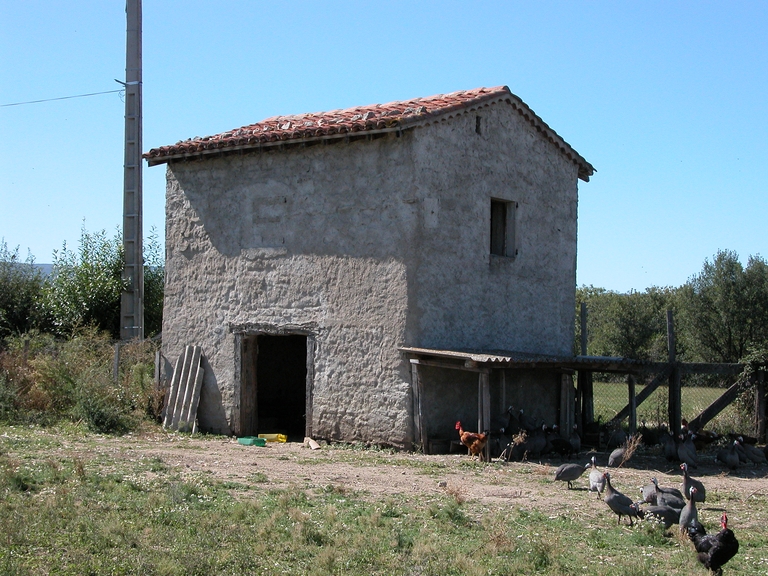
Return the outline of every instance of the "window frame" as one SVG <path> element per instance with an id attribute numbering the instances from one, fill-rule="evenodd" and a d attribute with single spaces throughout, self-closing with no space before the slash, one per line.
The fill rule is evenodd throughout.
<path id="1" fill-rule="evenodd" d="M 490 255 L 495 256 L 509 258 L 514 258 L 518 255 L 517 238 L 517 215 L 518 203 L 515 201 L 497 198 L 491 198 L 490 215 Z"/>

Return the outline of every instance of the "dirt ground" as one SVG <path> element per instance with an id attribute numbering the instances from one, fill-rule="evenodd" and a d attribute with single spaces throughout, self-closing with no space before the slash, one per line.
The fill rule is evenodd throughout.
<path id="1" fill-rule="evenodd" d="M 89 447 L 91 459 L 102 453 L 116 459 L 155 458 L 182 474 L 208 474 L 215 479 L 270 489 L 299 489 L 309 491 L 329 487 L 352 491 L 367 499 L 380 500 L 394 495 L 419 500 L 438 494 L 448 494 L 470 505 L 477 503 L 491 509 L 512 507 L 538 510 L 548 515 L 577 514 L 594 520 L 595 525 L 605 525 L 616 517 L 588 489 L 587 471 L 574 484 L 574 490 L 568 490 L 566 483 L 554 481 L 554 471 L 564 460 L 556 457 L 538 462 L 506 463 L 498 462 L 482 463 L 464 454 L 429 455 L 401 452 L 358 452 L 325 445 L 313 451 L 304 443 L 268 443 L 266 447 L 240 445 L 234 438 L 152 433 L 120 438 L 105 437 Z M 761 527 L 768 521 L 768 468 L 746 465 L 733 472 L 726 472 L 715 463 L 713 452 L 701 454 L 699 467 L 690 474 L 705 483 L 708 496 L 706 503 L 699 506 L 700 517 L 716 525 L 721 510 L 726 509 L 733 525 Z M 634 499 L 640 500 L 640 488 L 655 476 L 661 485 L 678 487 L 683 476 L 678 466 L 665 460 L 658 449 L 642 447 L 624 467 L 610 470 L 614 487 Z M 585 465 L 593 454 L 597 457 L 598 467 L 606 470 L 607 454 L 603 452 L 583 452 L 569 461 Z M 78 451 L 74 445 L 67 448 Z"/>

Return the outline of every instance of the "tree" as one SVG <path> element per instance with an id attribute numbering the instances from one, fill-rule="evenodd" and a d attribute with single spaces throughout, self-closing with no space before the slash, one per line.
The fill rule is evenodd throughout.
<path id="1" fill-rule="evenodd" d="M 45 307 L 51 318 L 55 333 L 67 336 L 79 327 L 94 326 L 109 333 L 115 338 L 119 338 L 120 302 L 122 292 L 126 284 L 122 279 L 123 259 L 123 246 L 118 232 L 112 239 L 108 238 L 105 231 L 90 233 L 82 226 L 78 252 L 70 251 L 65 242 L 61 251 L 53 252 L 53 271 L 45 287 Z"/>
<path id="2" fill-rule="evenodd" d="M 764 347 L 768 341 L 768 264 L 759 256 L 750 256 L 746 268 L 743 267 L 736 252 L 724 250 L 717 253 L 711 262 L 706 260 L 700 274 L 694 276 L 682 287 L 680 296 L 683 337 L 692 355 L 705 362 L 737 362 L 744 358 L 752 348 Z"/>
<path id="3" fill-rule="evenodd" d="M 42 319 L 39 304 L 42 291 L 43 281 L 41 273 L 34 265 L 34 259 L 30 254 L 24 262 L 20 260 L 18 246 L 12 251 L 8 249 L 6 242 L 3 238 L 0 242 L 0 340 L 12 334 L 18 334 L 26 332 L 38 326 Z"/>
<path id="4" fill-rule="evenodd" d="M 588 350 L 591 355 L 614 356 L 657 361 L 663 359 L 666 354 L 666 316 L 665 311 L 671 304 L 674 293 L 674 289 L 652 287 L 643 292 L 618 293 L 590 286 L 579 288 L 577 292 L 577 307 L 585 301 L 588 311 Z M 579 325 L 576 333 L 580 332 Z"/>
<path id="5" fill-rule="evenodd" d="M 52 322 L 54 332 L 63 336 L 69 335 L 79 327 L 94 326 L 109 333 L 116 340 L 120 335 L 120 317 L 121 295 L 127 284 L 122 278 L 124 263 L 124 253 L 121 235 L 119 231 L 110 239 L 104 230 L 90 234 L 83 226 L 77 252 L 69 250 L 65 243 L 61 251 L 53 251 L 53 271 L 44 288 L 44 306 Z M 154 228 L 145 244 L 144 281 L 145 334 L 152 337 L 161 330 L 164 284 L 164 268 L 161 250 Z"/>

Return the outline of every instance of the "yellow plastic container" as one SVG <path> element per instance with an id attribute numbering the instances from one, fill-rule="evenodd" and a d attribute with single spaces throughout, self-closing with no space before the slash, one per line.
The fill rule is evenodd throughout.
<path id="1" fill-rule="evenodd" d="M 264 439 L 268 442 L 280 442 L 284 443 L 287 442 L 287 436 L 284 434 L 279 434 L 271 433 L 269 434 L 259 434 L 258 437 Z"/>

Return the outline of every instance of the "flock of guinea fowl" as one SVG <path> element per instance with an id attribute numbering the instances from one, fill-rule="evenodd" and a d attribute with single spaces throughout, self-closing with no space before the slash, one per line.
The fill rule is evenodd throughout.
<path id="1" fill-rule="evenodd" d="M 651 478 L 651 483 L 641 488 L 641 499 L 637 502 L 611 485 L 611 473 L 599 469 L 594 455 L 588 464 L 564 463 L 556 469 L 553 479 L 567 483 L 568 489 L 588 470 L 588 490 L 595 493 L 616 514 L 618 524 L 626 516 L 631 527 L 635 518 L 652 519 L 664 525 L 665 529 L 676 527 L 692 542 L 698 561 L 715 574 L 722 574 L 722 567 L 738 552 L 739 542 L 728 525 L 727 513 L 723 512 L 720 521 L 720 529 L 709 534 L 699 520 L 697 505 L 706 502 L 706 488 L 701 481 L 691 476 L 689 469 L 698 467 L 697 444 L 712 442 L 717 436 L 702 431 L 698 435 L 688 430 L 687 422 L 683 421 L 683 428 L 677 438 L 665 430 L 659 439 L 667 460 L 679 462 L 682 473 L 681 489 L 661 486 L 656 478 Z M 750 462 L 757 466 L 767 463 L 768 447 L 760 449 L 736 434 L 730 443 L 716 453 L 715 461 L 732 470 Z M 519 460 L 539 456 L 539 452 L 529 453 L 522 448 L 530 445 L 530 439 L 523 434 L 509 444 L 501 456 L 505 460 Z M 629 460 L 638 444 L 639 437 L 629 438 L 609 455 L 608 467 L 619 467 Z M 488 435 L 465 432 L 458 421 L 456 425 L 462 441 L 473 454 L 478 454 L 488 439 Z M 534 435 L 541 436 L 542 432 L 534 429 Z"/>

